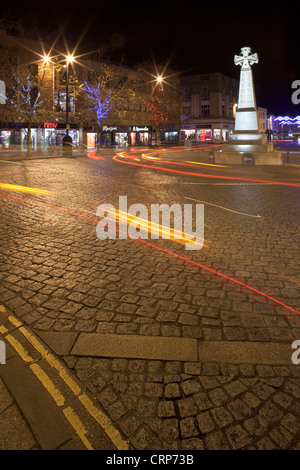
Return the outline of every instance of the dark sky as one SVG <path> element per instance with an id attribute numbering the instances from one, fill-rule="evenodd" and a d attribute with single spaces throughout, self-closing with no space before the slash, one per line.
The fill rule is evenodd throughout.
<path id="1" fill-rule="evenodd" d="M 220 72 L 239 79 L 239 67 L 234 66 L 233 59 L 235 54 L 240 54 L 240 47 L 249 46 L 259 55 L 259 63 L 253 67 L 257 100 L 257 104 L 268 108 L 268 113 L 300 115 L 300 105 L 294 105 L 291 100 L 292 91 L 291 85 L 294 80 L 300 80 L 300 1 L 275 2 L 266 1 L 206 0 L 169 1 L 119 0 L 54 1 L 43 2 L 39 1 L 22 2 L 15 0 L 10 13 L 20 18 L 31 28 L 35 27 L 42 31 L 54 31 L 61 28 L 70 46 L 82 36 L 81 47 L 87 52 L 104 44 L 113 61 L 118 62 L 121 57 L 130 65 L 135 65 L 145 59 L 153 58 L 157 62 L 169 60 L 172 68 L 183 73 L 199 73 Z M 8 11 L 9 7 L 0 6 L 1 13 Z"/>

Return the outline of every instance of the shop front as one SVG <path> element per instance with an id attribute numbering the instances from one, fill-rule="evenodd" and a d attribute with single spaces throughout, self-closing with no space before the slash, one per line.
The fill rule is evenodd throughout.
<path id="1" fill-rule="evenodd" d="M 178 129 L 175 124 L 171 124 L 165 128 L 164 136 L 164 140 L 166 143 L 170 143 L 177 144 L 178 142 L 178 137 L 179 133 Z"/>
<path id="2" fill-rule="evenodd" d="M 134 146 L 147 146 L 151 145 L 152 139 L 152 126 L 138 126 L 134 125 L 129 127 L 129 145 Z"/>
<path id="3" fill-rule="evenodd" d="M 21 130 L 16 128 L 14 129 L 1 129 L 0 134 L 1 148 L 10 148 L 17 145 L 20 145 L 21 134 Z"/>
<path id="4" fill-rule="evenodd" d="M 96 148 L 97 140 L 97 134 L 94 132 L 87 132 L 87 149 L 92 149 Z"/>
<path id="5" fill-rule="evenodd" d="M 201 127 L 203 128 L 197 128 L 196 131 L 196 140 L 200 142 L 211 142 L 212 140 L 212 130 L 211 128 L 207 128 Z"/>
<path id="6" fill-rule="evenodd" d="M 193 123 L 185 123 L 183 128 L 181 129 L 180 130 L 180 142 L 183 143 L 187 140 L 195 140 L 196 136 L 196 125 Z"/>
<path id="7" fill-rule="evenodd" d="M 41 129 L 40 141 L 42 148 L 47 148 L 54 145 L 58 146 L 62 145 L 62 138 L 67 134 L 65 124 L 61 123 L 44 123 Z M 73 127 L 69 129 L 68 134 L 72 138 L 72 142 L 73 146 L 79 146 L 79 131 L 73 124 Z M 36 129 L 32 129 L 32 131 L 36 131 Z"/>
<path id="8" fill-rule="evenodd" d="M 129 145 L 128 142 L 128 135 L 130 131 L 130 127 L 128 126 L 103 126 L 102 129 L 101 141 L 101 145 L 106 146 L 126 147 Z"/>

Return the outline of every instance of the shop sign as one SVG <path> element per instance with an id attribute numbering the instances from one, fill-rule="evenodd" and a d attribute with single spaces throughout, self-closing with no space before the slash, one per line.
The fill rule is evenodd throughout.
<path id="1" fill-rule="evenodd" d="M 147 126 L 142 127 L 136 126 L 132 126 L 132 132 L 150 132 L 151 130 L 151 128 Z"/>
<path id="2" fill-rule="evenodd" d="M 44 123 L 44 128 L 49 128 L 56 129 L 57 125 L 57 123 Z"/>
<path id="3" fill-rule="evenodd" d="M 117 131 L 117 127 L 115 127 L 103 126 L 103 131 L 109 132 L 116 131 Z"/>

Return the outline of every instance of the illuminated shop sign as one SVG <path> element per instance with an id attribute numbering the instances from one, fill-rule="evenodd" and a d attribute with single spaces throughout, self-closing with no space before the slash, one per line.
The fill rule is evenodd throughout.
<path id="1" fill-rule="evenodd" d="M 142 127 L 136 126 L 132 126 L 132 132 L 150 132 L 151 130 L 151 128 L 147 126 Z"/>
<path id="2" fill-rule="evenodd" d="M 113 131 L 117 131 L 117 127 L 115 127 L 103 126 L 103 131 L 111 132 Z"/>
<path id="3" fill-rule="evenodd" d="M 49 128 L 56 129 L 57 125 L 57 123 L 44 123 L 44 128 Z"/>

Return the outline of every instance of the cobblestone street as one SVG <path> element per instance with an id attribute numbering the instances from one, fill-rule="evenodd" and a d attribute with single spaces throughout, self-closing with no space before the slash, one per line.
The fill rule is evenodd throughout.
<path id="1" fill-rule="evenodd" d="M 62 360 L 70 373 L 92 397 L 130 447 L 137 450 L 300 449 L 300 390 L 299 386 L 300 366 L 292 363 L 292 343 L 300 338 L 300 254 L 300 166 L 291 164 L 278 167 L 234 166 L 216 167 L 200 166 L 209 160 L 205 152 L 157 153 L 155 163 L 140 158 L 143 151 L 135 154 L 138 159 L 112 159 L 114 152 L 103 152 L 103 160 L 94 160 L 84 155 L 64 158 L 1 161 L 1 183 L 49 191 L 47 195 L 1 188 L 1 223 L 0 306 L 21 322 Z M 189 251 L 175 240 L 101 240 L 96 236 L 97 207 L 105 202 L 118 208 L 119 196 L 127 196 L 129 205 L 140 202 L 150 209 L 150 204 L 204 204 L 204 245 L 202 249 Z M 13 400 L 1 379 L 1 369 L 9 367 L 9 359 L 0 369 L 0 429 L 7 413 L 13 413 Z M 39 448 L 38 436 L 32 435 L 26 448 Z"/>

